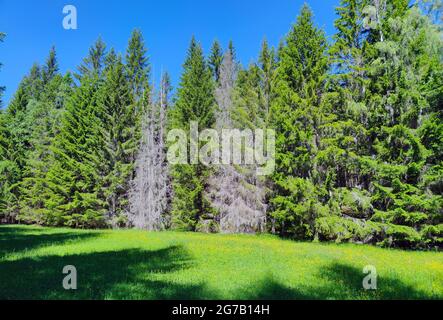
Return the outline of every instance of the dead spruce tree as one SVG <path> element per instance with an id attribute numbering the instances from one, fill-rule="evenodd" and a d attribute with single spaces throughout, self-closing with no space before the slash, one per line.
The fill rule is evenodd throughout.
<path id="1" fill-rule="evenodd" d="M 265 230 L 266 218 L 266 207 L 264 204 L 264 193 L 259 186 L 259 182 L 255 174 L 255 165 L 247 165 L 221 164 L 216 166 L 215 172 L 209 179 L 208 193 L 213 206 L 218 212 L 216 220 L 219 222 L 220 232 L 225 233 L 249 233 L 262 232 Z M 234 123 L 231 115 L 233 108 L 233 102 L 232 98 L 237 72 L 237 66 L 233 58 L 231 51 L 228 50 L 224 56 L 220 71 L 219 83 L 215 91 L 215 95 L 218 106 L 216 118 L 216 129 L 221 137 L 222 129 L 234 129 Z"/>
<path id="2" fill-rule="evenodd" d="M 128 219 L 131 225 L 137 228 L 152 231 L 156 231 L 161 230 L 167 227 L 169 223 L 168 212 L 171 193 L 170 183 L 166 153 L 165 134 L 167 107 L 168 107 L 168 96 L 170 89 L 169 78 L 167 74 L 163 74 L 157 101 L 150 101 L 143 120 L 143 129 L 140 150 L 136 159 L 136 172 L 135 177 L 132 183 L 130 195 L 130 210 L 128 214 Z"/>

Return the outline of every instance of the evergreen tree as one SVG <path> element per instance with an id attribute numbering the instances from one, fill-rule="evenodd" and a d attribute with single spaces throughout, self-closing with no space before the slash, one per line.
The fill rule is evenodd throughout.
<path id="1" fill-rule="evenodd" d="M 57 73 L 58 71 L 58 63 L 56 58 L 56 54 L 55 47 L 52 47 L 51 49 L 48 57 L 42 71 L 42 78 L 43 84 L 44 86 L 50 82 Z"/>
<path id="2" fill-rule="evenodd" d="M 132 93 L 137 101 L 140 99 L 143 94 L 143 91 L 147 89 L 147 85 L 149 78 L 150 68 L 147 56 L 146 55 L 147 50 L 145 46 L 142 34 L 139 30 L 134 30 L 130 38 L 126 54 L 126 71 L 128 80 L 132 89 Z"/>
<path id="3" fill-rule="evenodd" d="M 114 48 L 111 48 L 108 54 L 106 55 L 105 60 L 105 72 L 109 71 L 109 69 L 117 63 L 119 58 Z"/>
<path id="4" fill-rule="evenodd" d="M 28 101 L 28 102 L 32 99 L 36 101 L 40 99 L 40 94 L 43 92 L 44 86 L 42 74 L 42 69 L 39 64 L 35 63 L 34 63 L 30 71 L 28 76 L 24 78 L 23 83 Z"/>
<path id="5" fill-rule="evenodd" d="M 372 161 L 368 161 L 368 165 L 373 174 L 371 183 L 374 188 L 372 201 L 376 213 L 370 220 L 382 224 L 382 231 L 388 234 L 383 243 L 387 245 L 405 246 L 436 245 L 442 241 L 441 222 L 441 210 L 443 198 L 437 190 L 430 188 L 428 177 L 434 182 L 441 179 L 441 170 L 429 149 L 438 154 L 440 148 L 435 149 L 435 143 L 441 140 L 442 135 L 438 128 L 438 121 L 441 121 L 441 108 L 437 107 L 441 102 L 442 73 L 441 52 L 443 44 L 438 28 L 413 8 L 407 11 L 398 10 L 385 17 L 385 40 L 374 43 L 374 49 L 369 72 L 370 93 L 368 104 L 371 111 L 370 120 L 371 126 L 370 130 L 373 142 Z M 423 131 L 430 134 L 427 138 L 423 135 Z"/>
<path id="6" fill-rule="evenodd" d="M 7 149 L 2 163 L 4 174 L 0 183 L 3 187 L 3 195 L 6 205 L 3 209 L 6 216 L 10 219 L 15 219 L 20 210 L 19 205 L 20 195 L 20 191 L 19 187 L 24 177 L 31 146 L 31 139 L 33 127 L 33 119 L 30 112 L 30 105 L 35 105 L 42 91 L 42 80 L 39 66 L 34 64 L 29 73 L 22 81 L 19 86 L 5 113 L 4 118 L 6 122 L 6 127 L 4 131 L 8 135 L 7 145 Z"/>
<path id="7" fill-rule="evenodd" d="M 19 219 L 22 221 L 38 223 L 46 223 L 46 218 L 45 197 L 47 193 L 46 175 L 53 159 L 53 155 L 51 147 L 57 134 L 66 101 L 72 92 L 73 81 L 69 73 L 64 78 L 59 74 L 55 74 L 45 88 L 40 100 L 29 105 L 29 115 L 33 124 L 30 139 L 30 150 L 25 169 L 24 167 L 23 179 L 19 186 L 20 194 L 20 210 Z"/>
<path id="8" fill-rule="evenodd" d="M 338 84 L 336 89 L 344 101 L 344 107 L 338 112 L 346 112 L 342 109 L 351 105 L 355 105 L 361 102 L 365 93 L 365 63 L 364 58 L 367 47 L 367 30 L 364 23 L 364 16 L 363 12 L 369 0 L 341 0 L 340 5 L 336 10 L 338 17 L 334 24 L 338 31 L 334 36 L 335 41 L 330 51 L 337 73 L 333 76 L 336 80 Z"/>
<path id="9" fill-rule="evenodd" d="M 268 115 L 266 112 L 262 85 L 263 84 L 261 76 L 263 74 L 257 64 L 252 64 L 246 69 L 241 69 L 238 71 L 238 75 L 234 92 L 234 103 L 235 109 L 232 115 L 234 123 L 241 128 L 248 128 L 252 130 L 257 127 L 262 128 L 266 126 L 266 119 Z"/>
<path id="10" fill-rule="evenodd" d="M 106 45 L 102 40 L 100 36 L 93 46 L 89 50 L 88 56 L 84 58 L 82 64 L 78 68 L 79 74 L 76 75 L 76 78 L 79 79 L 84 76 L 92 77 L 96 76 L 101 77 L 105 66 L 106 54 Z"/>
<path id="11" fill-rule="evenodd" d="M 201 46 L 193 38 L 191 42 L 187 57 L 183 67 L 184 68 L 177 94 L 177 98 L 174 109 L 171 113 L 171 127 L 181 129 L 189 132 L 191 121 L 197 121 L 199 128 L 211 128 L 214 124 L 214 86 L 211 73 L 204 58 Z M 204 193 L 209 175 L 209 169 L 202 163 L 192 163 L 188 154 L 188 164 L 182 164 L 174 165 L 172 169 L 174 196 L 172 205 L 173 227 L 189 230 L 194 230 L 198 227 L 198 223 L 206 220 L 212 211 L 210 207 L 209 202 Z M 188 142 L 190 138 L 188 133 Z"/>
<path id="12" fill-rule="evenodd" d="M 211 53 L 209 59 L 209 66 L 211 70 L 213 76 L 216 82 L 220 81 L 219 80 L 220 74 L 220 68 L 222 63 L 223 57 L 223 51 L 221 47 L 219 42 L 216 40 L 213 44 L 211 49 Z"/>
<path id="13" fill-rule="evenodd" d="M 111 66 L 105 75 L 104 82 L 100 89 L 97 97 L 98 111 L 101 122 L 101 129 L 103 145 L 102 155 L 104 162 L 102 168 L 103 183 L 102 188 L 104 199 L 107 203 L 108 215 L 109 220 L 114 223 L 121 219 L 127 209 L 128 201 L 128 187 L 134 168 L 133 159 L 138 143 L 138 136 L 135 135 L 134 124 L 137 123 L 134 98 L 132 94 L 130 84 L 127 80 L 125 72 L 125 67 L 120 58 L 115 65 Z"/>
<path id="14" fill-rule="evenodd" d="M 19 174 L 16 178 L 16 183 L 11 186 L 15 198 L 9 202 L 15 209 L 18 219 L 33 222 L 37 221 L 35 212 L 42 207 L 41 191 L 42 191 L 45 173 L 48 166 L 47 160 L 52 139 L 56 133 L 54 127 L 59 118 L 62 107 L 62 102 L 58 90 L 63 78 L 57 74 L 57 63 L 54 48 L 52 48 L 45 66 L 40 73 L 39 65 L 34 65 L 29 76 L 24 79 L 8 109 L 11 123 L 15 125 L 10 129 L 11 135 L 11 143 L 17 144 L 16 154 L 10 153 L 12 162 L 16 164 Z"/>
<path id="15" fill-rule="evenodd" d="M 437 208 L 441 199 L 428 192 L 423 194 L 418 187 L 421 173 L 426 172 L 428 152 L 416 132 L 424 120 L 431 137 L 439 137 L 435 125 L 435 115 L 428 117 L 438 99 L 438 82 L 428 79 L 438 79 L 441 68 L 435 49 L 441 47 L 436 30 L 413 10 L 407 10 L 407 1 L 370 1 L 366 2 L 342 1 L 342 6 L 338 10 L 336 41 L 331 51 L 339 72 L 332 83 L 337 95 L 332 94 L 333 99 L 329 101 L 334 111 L 321 127 L 320 150 L 315 160 L 318 165 L 318 178 L 326 187 L 330 215 L 317 219 L 315 227 L 320 239 L 335 240 L 351 239 L 355 241 L 378 242 L 383 245 L 404 246 L 415 246 L 426 243 L 434 244 L 439 242 L 438 212 Z M 431 181 L 438 181 L 438 168 L 427 172 Z"/>
<path id="16" fill-rule="evenodd" d="M 133 112 L 134 122 L 130 126 L 132 131 L 131 134 L 135 140 L 139 141 L 141 137 L 142 119 L 146 112 L 145 106 L 148 105 L 147 101 L 150 101 L 150 86 L 149 82 L 150 72 L 150 67 L 148 58 L 146 55 L 147 50 L 141 32 L 138 30 L 134 30 L 129 41 L 128 47 L 126 51 L 126 63 L 125 67 L 126 81 L 128 82 L 131 92 L 132 98 L 135 104 Z M 130 156 L 130 161 L 134 162 L 136 156 L 137 148 L 134 148 Z M 133 178 L 134 173 L 132 173 L 130 178 Z"/>
<path id="17" fill-rule="evenodd" d="M 323 210 L 318 204 L 318 197 L 322 190 L 315 190 L 312 180 L 313 174 L 313 160 L 318 147 L 316 138 L 318 121 L 324 88 L 325 79 L 328 68 L 328 59 L 326 55 L 327 44 L 324 33 L 313 25 L 311 10 L 305 5 L 302 9 L 296 23 L 286 38 L 286 43 L 280 53 L 280 60 L 276 72 L 276 77 L 274 91 L 275 98 L 271 108 L 271 122 L 276 131 L 276 168 L 273 178 L 275 188 L 271 203 L 273 208 L 272 217 L 276 219 L 278 229 L 281 234 L 295 236 L 299 238 L 312 238 L 314 234 L 314 225 L 316 217 L 320 215 Z"/>
<path id="18" fill-rule="evenodd" d="M 47 187 L 46 193 L 43 195 L 45 212 L 45 223 L 51 225 L 65 225 L 75 227 L 96 227 L 104 225 L 104 216 L 106 205 L 101 196 L 103 181 L 100 170 L 104 161 L 100 152 L 104 142 L 101 131 L 101 124 L 98 112 L 99 108 L 97 102 L 98 81 L 97 76 L 93 77 L 83 76 L 79 87 L 76 88 L 66 104 L 66 109 L 61 120 L 60 132 L 56 135 L 52 146 L 53 158 L 45 180 Z"/>
<path id="19" fill-rule="evenodd" d="M 275 73 L 276 63 L 275 53 L 273 48 L 269 48 L 269 45 L 265 39 L 262 44 L 262 48 L 259 57 L 259 61 L 260 78 L 262 91 L 262 95 L 264 100 L 264 113 L 269 114 L 271 103 L 271 90 L 274 71 Z"/>
<path id="20" fill-rule="evenodd" d="M 11 186 L 17 181 L 19 174 L 17 165 L 14 161 L 13 152 L 13 146 L 11 145 L 12 139 L 8 122 L 9 118 L 7 114 L 0 110 L 0 222 L 14 222 L 14 213 L 12 209 L 11 203 L 14 198 L 14 195 L 11 191 Z"/>

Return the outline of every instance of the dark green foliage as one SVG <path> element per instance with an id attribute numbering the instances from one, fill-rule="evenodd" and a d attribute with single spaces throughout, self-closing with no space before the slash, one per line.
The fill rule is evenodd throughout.
<path id="1" fill-rule="evenodd" d="M 241 173 L 248 176 L 247 183 L 259 190 L 266 208 L 268 231 L 296 239 L 357 242 L 416 249 L 442 247 L 443 241 L 443 83 L 441 1 L 374 0 L 341 0 L 337 9 L 336 32 L 330 45 L 323 31 L 314 25 L 312 11 L 305 5 L 291 30 L 276 51 L 264 40 L 257 61 L 244 68 L 237 62 L 232 40 L 226 50 L 233 56 L 232 71 L 236 83 L 226 98 L 233 99 L 226 107 L 233 125 L 240 129 L 270 128 L 276 131 L 276 167 L 272 176 L 256 178 L 246 167 Z M 128 209 L 128 191 L 135 174 L 134 165 L 142 135 L 141 121 L 151 103 L 150 66 L 141 32 L 135 29 L 130 38 L 124 59 L 112 48 L 109 53 L 99 37 L 79 67 L 76 85 L 70 75 L 60 76 L 54 47 L 42 67 L 36 63 L 23 79 L 6 109 L 0 111 L 0 221 L 81 227 L 122 226 Z M 214 127 L 217 113 L 214 89 L 220 87 L 224 51 L 216 40 L 207 61 L 199 44 L 193 38 L 184 64 L 181 80 L 172 105 L 167 108 L 169 129 L 182 129 L 189 133 L 191 122 L 197 122 L 200 130 Z M 210 230 L 217 219 L 217 213 L 208 200 L 209 181 L 215 169 L 199 163 L 170 165 L 172 184 L 172 227 L 185 230 Z M 188 162 L 190 149 L 188 133 Z"/>
<path id="2" fill-rule="evenodd" d="M 112 222 L 126 209 L 128 184 L 133 175 L 133 163 L 140 135 L 140 119 L 143 111 L 141 101 L 137 110 L 134 102 L 141 93 L 146 100 L 149 89 L 148 81 L 149 71 L 141 34 L 135 31 L 128 49 L 128 64 L 124 65 L 112 49 L 106 56 L 104 43 L 99 39 L 91 49 L 89 55 L 80 67 L 79 86 L 75 89 L 70 74 L 62 77 L 58 72 L 55 50 L 51 50 L 44 68 L 35 65 L 24 79 L 6 112 L 1 115 L 1 123 L 11 123 L 1 130 L 1 170 L 3 174 L 0 183 L 2 196 L 0 206 L 2 216 L 14 218 L 19 221 L 50 225 L 66 225 L 76 227 L 100 227 Z"/>
<path id="3" fill-rule="evenodd" d="M 56 58 L 56 54 L 55 47 L 52 47 L 51 49 L 45 65 L 44 65 L 42 73 L 42 77 L 43 85 L 45 85 L 49 83 L 54 77 L 58 71 L 58 63 Z"/>
<path id="4" fill-rule="evenodd" d="M 183 129 L 188 132 L 187 139 L 189 140 L 189 132 L 191 121 L 197 121 L 199 128 L 211 128 L 215 122 L 214 115 L 215 102 L 213 94 L 214 87 L 211 72 L 204 58 L 201 46 L 193 38 L 191 42 L 187 57 L 183 66 L 184 68 L 177 94 L 177 98 L 175 106 L 170 115 L 171 123 L 171 128 Z M 172 207 L 173 223 L 174 227 L 189 230 L 195 230 L 199 221 L 212 212 L 208 201 L 204 194 L 205 187 L 209 172 L 208 168 L 199 162 L 198 164 L 185 164 L 175 165 L 172 169 L 174 196 Z"/>
<path id="5" fill-rule="evenodd" d="M 150 70 L 150 68 L 146 54 L 147 50 L 145 46 L 142 34 L 139 30 L 134 30 L 130 38 L 126 54 L 126 66 L 125 68 L 128 81 L 132 90 L 132 93 L 138 100 L 142 97 L 144 90 L 148 89 L 147 86 Z M 114 57 L 114 63 L 116 62 Z"/>
<path id="6" fill-rule="evenodd" d="M 285 45 L 281 50 L 273 88 L 274 97 L 271 109 L 271 124 L 276 131 L 276 169 L 272 177 L 275 187 L 271 202 L 273 210 L 272 217 L 276 219 L 280 233 L 301 238 L 311 238 L 315 235 L 313 228 L 315 218 L 322 212 L 317 196 L 321 196 L 322 190 L 317 190 L 310 180 L 314 174 L 313 159 L 318 148 L 318 125 L 322 114 L 321 107 L 324 84 L 328 66 L 326 52 L 326 39 L 324 33 L 313 25 L 312 12 L 305 4 L 293 28 L 287 37 Z"/>
<path id="7" fill-rule="evenodd" d="M 66 100 L 72 93 L 73 81 L 69 73 L 64 77 L 56 73 L 46 86 L 44 93 L 40 101 L 29 104 L 29 117 L 33 119 L 32 132 L 30 140 L 31 150 L 29 154 L 26 166 L 23 173 L 23 179 L 19 186 L 20 194 L 20 212 L 19 219 L 24 221 L 31 222 L 44 223 L 45 202 L 41 192 L 47 189 L 46 178 L 48 170 L 52 166 L 53 156 L 52 147 L 56 136 L 59 132 L 62 117 L 65 106 Z"/>
<path id="8" fill-rule="evenodd" d="M 136 125 L 140 125 L 136 115 L 134 97 L 130 92 L 135 88 L 131 88 L 130 82 L 126 81 L 125 67 L 121 61 L 118 61 L 106 71 L 104 82 L 97 95 L 97 105 L 100 124 L 100 140 L 103 144 L 100 148 L 101 163 L 99 167 L 101 171 L 101 176 L 103 180 L 102 191 L 104 199 L 107 203 L 107 209 L 109 218 L 116 219 L 124 212 L 127 206 L 127 196 L 128 184 L 134 169 L 133 159 L 138 143 L 138 135 L 136 131 Z"/>
<path id="9" fill-rule="evenodd" d="M 52 148 L 53 156 L 52 164 L 46 176 L 47 190 L 42 196 L 45 208 L 43 218 L 48 225 L 65 225 L 77 227 L 94 227 L 103 225 L 104 221 L 105 203 L 100 197 L 101 187 L 103 183 L 99 170 L 103 164 L 100 152 L 103 145 L 103 138 L 99 128 L 101 124 L 98 115 L 98 105 L 97 101 L 98 81 L 96 77 L 83 77 L 81 85 L 75 89 L 72 95 L 66 104 L 66 108 L 61 121 L 60 131 L 55 138 Z"/>
<path id="10" fill-rule="evenodd" d="M 89 49 L 89 53 L 87 57 L 83 59 L 83 63 L 78 67 L 79 74 L 76 75 L 77 79 L 79 79 L 84 76 L 94 77 L 93 76 L 101 77 L 103 70 L 105 66 L 106 54 L 106 46 L 100 37 L 99 37 L 93 46 Z"/>
<path id="11" fill-rule="evenodd" d="M 223 59 L 223 51 L 218 41 L 214 41 L 213 45 L 211 49 L 211 53 L 209 59 L 209 66 L 213 76 L 216 82 L 220 81 L 219 80 L 220 73 L 220 69 Z"/>
<path id="12" fill-rule="evenodd" d="M 37 104 L 43 89 L 40 67 L 35 64 L 31 69 L 29 75 L 23 79 L 8 108 L 3 116 L 5 127 L 3 130 L 3 135 L 8 137 L 4 144 L 6 149 L 3 154 L 3 158 L 0 165 L 3 173 L 0 184 L 1 188 L 3 206 L 0 209 L 2 215 L 8 219 L 14 219 L 20 211 L 19 200 L 20 202 L 20 184 L 25 176 L 28 159 L 29 159 L 34 120 L 31 109 Z"/>
<path id="13" fill-rule="evenodd" d="M 306 7 L 294 28 L 299 31 L 293 37 L 291 32 L 279 52 L 279 62 L 273 85 L 272 123 L 277 130 L 277 170 L 274 176 L 275 192 L 271 202 L 280 233 L 293 237 L 324 240 L 369 242 L 387 246 L 416 247 L 439 245 L 439 229 L 430 227 L 441 224 L 443 203 L 441 193 L 441 112 L 435 109 L 441 98 L 441 58 L 437 52 L 443 47 L 437 29 L 414 9 L 407 9 L 406 1 L 378 2 L 380 7 L 369 1 L 343 0 L 337 10 L 339 15 L 336 24 L 338 31 L 330 53 L 336 72 L 326 78 L 327 58 L 306 54 L 307 49 L 317 53 L 325 52 L 321 42 L 315 42 L 306 30 L 313 30 L 302 20 L 309 21 Z M 310 42 L 298 40 L 291 45 L 291 36 L 295 39 L 310 39 Z"/>
<path id="14" fill-rule="evenodd" d="M 129 152 L 127 161 L 134 162 L 137 150 L 135 143 L 141 139 L 142 119 L 144 115 L 147 111 L 146 108 L 150 99 L 151 90 L 149 82 L 150 72 L 150 67 L 149 60 L 146 54 L 147 52 L 142 34 L 139 30 L 134 30 L 131 36 L 126 52 L 126 63 L 124 67 L 125 79 L 119 79 L 123 82 L 126 82 L 129 87 L 129 92 L 132 106 L 125 112 L 130 112 L 131 122 L 126 122 L 126 130 L 130 131 L 132 144 L 127 151 Z M 112 51 L 107 57 L 113 61 L 109 65 L 108 69 L 120 63 L 118 59 Z M 121 86 L 127 86 L 122 83 Z"/>

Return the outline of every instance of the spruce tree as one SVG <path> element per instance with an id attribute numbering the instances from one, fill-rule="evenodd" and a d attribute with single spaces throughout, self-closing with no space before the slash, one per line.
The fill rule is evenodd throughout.
<path id="1" fill-rule="evenodd" d="M 11 190 L 11 186 L 16 181 L 18 174 L 18 166 L 14 163 L 12 154 L 13 150 L 13 146 L 11 145 L 12 139 L 8 122 L 9 118 L 6 113 L 0 110 L 0 220 L 4 222 L 13 222 L 14 220 L 13 212 L 11 212 L 11 202 L 14 196 Z"/>
<path id="2" fill-rule="evenodd" d="M 32 69 L 29 76 L 25 78 L 9 108 L 11 123 L 17 124 L 11 130 L 11 142 L 20 145 L 14 158 L 20 173 L 19 177 L 13 187 L 15 200 L 9 202 L 15 206 L 17 213 L 17 220 L 29 222 L 42 222 L 39 218 L 39 210 L 43 208 L 43 202 L 42 191 L 45 187 L 44 182 L 45 175 L 49 166 L 49 160 L 50 148 L 63 107 L 63 102 L 67 92 L 61 93 L 59 89 L 64 79 L 57 72 L 57 64 L 54 47 L 52 48 L 48 57 L 46 65 L 41 69 L 35 64 Z"/>
<path id="3" fill-rule="evenodd" d="M 259 57 L 260 82 L 261 82 L 260 86 L 262 89 L 262 94 L 264 102 L 264 113 L 269 114 L 270 109 L 271 105 L 272 93 L 271 91 L 273 78 L 276 66 L 276 59 L 275 52 L 273 48 L 269 48 L 268 42 L 265 39 L 262 43 L 261 51 Z M 266 121 L 268 119 L 263 119 Z"/>
<path id="4" fill-rule="evenodd" d="M 103 180 L 102 190 L 104 198 L 103 200 L 107 202 L 108 218 L 112 223 L 119 223 L 127 209 L 128 201 L 128 186 L 134 170 L 133 156 L 138 146 L 138 137 L 135 133 L 134 125 L 137 121 L 134 98 L 130 84 L 127 80 L 125 72 L 125 67 L 120 58 L 106 73 L 103 84 L 99 90 L 97 97 L 97 103 L 99 116 L 101 124 L 100 129 L 102 136 L 103 147 L 101 151 L 104 163 L 100 166 Z"/>
<path id="5" fill-rule="evenodd" d="M 140 140 L 141 136 L 142 123 L 142 119 L 147 111 L 144 109 L 149 103 L 146 102 L 150 100 L 150 91 L 151 91 L 149 82 L 150 72 L 150 66 L 148 57 L 146 56 L 147 50 L 141 32 L 138 30 L 134 30 L 131 36 L 126 52 L 125 75 L 131 91 L 132 98 L 135 104 L 133 112 L 134 121 L 130 126 L 134 140 Z M 135 161 L 137 148 L 135 148 L 130 157 L 131 161 Z M 133 174 L 131 174 L 131 178 L 133 178 Z"/>
<path id="6" fill-rule="evenodd" d="M 106 54 L 106 46 L 100 36 L 89 50 L 88 56 L 84 58 L 82 64 L 78 68 L 79 74 L 76 74 L 76 78 L 79 79 L 84 76 L 92 77 L 96 76 L 100 78 L 102 76 L 103 70 L 105 66 Z"/>
<path id="7" fill-rule="evenodd" d="M 438 123 L 441 119 L 441 110 L 437 107 L 441 101 L 441 80 L 442 69 L 441 52 L 443 45 L 438 27 L 434 25 L 414 7 L 407 11 L 401 10 L 392 10 L 387 12 L 384 23 L 385 39 L 374 42 L 374 49 L 369 70 L 370 92 L 368 103 L 370 110 L 374 110 L 370 115 L 370 130 L 373 141 L 373 157 L 376 161 L 368 161 L 368 165 L 374 173 L 372 177 L 374 214 L 370 221 L 381 223 L 383 232 L 389 235 L 382 243 L 388 245 L 414 247 L 425 245 L 437 245 L 442 242 L 441 222 L 441 209 L 443 199 L 437 190 L 433 190 L 429 182 L 441 176 L 441 170 L 431 154 L 438 151 L 434 144 L 441 136 L 438 132 Z M 422 132 L 426 132 L 430 135 L 425 137 Z M 402 8 L 400 0 L 397 8 Z"/>
<path id="8" fill-rule="evenodd" d="M 275 86 L 273 90 L 274 97 L 271 109 L 271 123 L 276 131 L 276 169 L 272 177 L 275 187 L 271 202 L 273 210 L 271 215 L 276 220 L 278 229 L 281 234 L 295 236 L 301 238 L 313 238 L 315 220 L 322 210 L 317 204 L 320 191 L 315 190 L 312 180 L 314 167 L 313 160 L 318 146 L 316 140 L 317 123 L 324 90 L 325 77 L 328 70 L 328 59 L 326 55 L 327 44 L 324 32 L 314 26 L 310 9 L 305 5 L 302 9 L 296 23 L 286 38 L 286 42 L 280 53 L 280 60 L 276 72 Z"/>
<path id="9" fill-rule="evenodd" d="M 43 84 L 44 86 L 48 84 L 58 72 L 58 63 L 57 61 L 55 47 L 52 47 L 51 49 L 48 57 L 42 71 L 42 78 Z"/>
<path id="10" fill-rule="evenodd" d="M 9 137 L 7 142 L 8 148 L 4 162 L 4 169 L 6 173 L 2 178 L 3 180 L 0 184 L 8 187 L 3 190 L 7 205 L 4 209 L 6 215 L 10 218 L 15 219 L 20 211 L 19 203 L 20 199 L 20 184 L 24 178 L 31 147 L 31 140 L 34 122 L 31 111 L 33 105 L 37 104 L 42 91 L 42 81 L 40 67 L 34 63 L 28 75 L 24 77 L 18 88 L 5 113 L 6 125 L 5 131 Z"/>
<path id="11" fill-rule="evenodd" d="M 110 68 L 118 62 L 118 56 L 114 48 L 111 48 L 105 58 L 105 66 L 104 70 L 105 72 L 109 71 Z"/>
<path id="12" fill-rule="evenodd" d="M 38 223 L 46 223 L 46 218 L 45 197 L 48 196 L 46 177 L 48 170 L 51 166 L 53 159 L 53 153 L 51 149 L 60 126 L 62 116 L 67 98 L 71 95 L 73 83 L 72 78 L 69 73 L 64 78 L 59 74 L 55 74 L 47 85 L 39 101 L 30 105 L 29 115 L 33 123 L 32 133 L 30 139 L 30 150 L 26 166 L 24 170 L 24 175 L 23 180 L 20 184 L 20 212 L 19 219 L 22 221 Z"/>
<path id="13" fill-rule="evenodd" d="M 171 113 L 171 128 L 183 129 L 188 132 L 187 137 L 189 142 L 189 133 L 191 121 L 196 121 L 200 129 L 211 128 L 215 123 L 214 114 L 215 105 L 214 96 L 214 87 L 211 72 L 204 58 L 201 46 L 200 46 L 193 37 L 189 48 L 177 94 L 177 99 L 173 110 Z M 199 223 L 208 218 L 212 211 L 204 191 L 206 187 L 209 170 L 203 163 L 191 163 L 188 153 L 188 164 L 178 164 L 173 166 L 172 170 L 174 197 L 172 205 L 173 227 L 188 230 L 196 230 Z"/>
<path id="14" fill-rule="evenodd" d="M 209 66 L 211 70 L 213 76 L 216 82 L 220 81 L 219 80 L 220 74 L 220 68 L 222 63 L 223 57 L 223 51 L 221 47 L 219 42 L 216 40 L 213 44 L 211 49 L 211 53 L 209 59 Z"/>
<path id="15" fill-rule="evenodd" d="M 105 142 L 101 132 L 101 124 L 98 112 L 97 95 L 99 81 L 96 76 L 91 77 L 83 76 L 80 83 L 66 103 L 66 109 L 61 120 L 60 131 L 55 137 L 51 149 L 53 153 L 53 159 L 46 175 L 47 190 L 44 197 L 45 223 L 51 225 L 65 225 L 73 227 L 96 227 L 104 225 L 104 217 L 106 205 L 101 196 L 103 181 L 100 170 L 103 164 L 103 158 L 100 151 Z"/>
<path id="16" fill-rule="evenodd" d="M 147 84 L 149 79 L 150 67 L 147 55 L 146 57 L 147 50 L 144 43 L 143 37 L 140 30 L 134 30 L 129 41 L 128 47 L 126 53 L 126 67 L 125 67 L 128 80 L 130 84 L 133 96 L 134 96 L 137 102 L 140 99 L 144 92 L 147 88 Z"/>
<path id="17" fill-rule="evenodd" d="M 435 49 L 442 46 L 436 35 L 438 31 L 413 9 L 407 9 L 407 1 L 346 1 L 338 8 L 337 33 L 331 53 L 339 73 L 332 77 L 330 90 L 333 90 L 324 104 L 332 111 L 321 127 L 319 140 L 320 150 L 314 161 L 317 167 L 319 181 L 323 181 L 328 196 L 322 199 L 328 204 L 330 215 L 317 219 L 315 226 L 317 235 L 322 239 L 339 241 L 346 239 L 355 241 L 374 242 L 389 246 L 406 246 L 435 245 L 442 236 L 439 230 L 438 209 L 440 198 L 430 190 L 423 193 L 424 186 L 417 188 L 422 180 L 421 175 L 427 171 L 426 177 L 431 177 L 429 187 L 438 179 L 438 169 L 426 171 L 433 166 L 426 145 L 433 145 L 434 137 L 438 136 L 433 112 L 438 93 L 438 82 L 428 79 L 438 79 L 442 63 L 438 61 Z M 420 142 L 421 132 L 427 132 L 431 138 Z"/>

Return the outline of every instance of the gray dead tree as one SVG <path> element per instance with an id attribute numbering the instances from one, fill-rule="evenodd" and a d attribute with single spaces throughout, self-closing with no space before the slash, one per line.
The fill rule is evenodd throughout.
<path id="1" fill-rule="evenodd" d="M 264 232 L 266 224 L 266 206 L 264 203 L 265 194 L 256 175 L 255 165 L 245 165 L 221 164 L 216 166 L 215 173 L 210 177 L 207 191 L 213 207 L 219 212 L 216 219 L 219 223 L 221 233 L 247 233 Z M 232 98 L 237 72 L 237 66 L 233 59 L 231 52 L 228 50 L 224 56 L 220 71 L 219 83 L 215 91 L 215 95 L 218 106 L 218 110 L 216 118 L 216 128 L 220 136 L 223 129 L 233 129 L 232 111 L 233 107 Z"/>
<path id="2" fill-rule="evenodd" d="M 166 73 L 162 77 L 158 99 L 154 102 L 150 102 L 145 114 L 142 127 L 143 129 L 139 152 L 136 161 L 136 172 L 134 180 L 132 182 L 129 198 L 130 204 L 130 209 L 127 216 L 130 224 L 136 228 L 153 231 L 163 230 L 168 226 L 169 222 L 168 212 L 171 194 L 169 171 L 166 155 L 165 133 L 167 109 L 168 105 L 168 95 L 170 91 L 169 79 Z"/>

